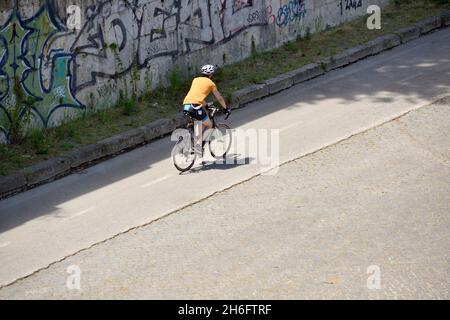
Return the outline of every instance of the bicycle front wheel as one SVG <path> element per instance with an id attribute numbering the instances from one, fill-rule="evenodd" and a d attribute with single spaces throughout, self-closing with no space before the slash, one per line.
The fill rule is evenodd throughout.
<path id="1" fill-rule="evenodd" d="M 224 124 L 219 124 L 213 131 L 209 140 L 209 147 L 211 155 L 215 158 L 219 160 L 225 158 L 231 147 L 232 143 L 232 135 L 230 127 Z"/>

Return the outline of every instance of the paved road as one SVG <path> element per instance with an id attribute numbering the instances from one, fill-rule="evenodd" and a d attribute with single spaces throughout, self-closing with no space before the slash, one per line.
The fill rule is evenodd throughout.
<path id="1" fill-rule="evenodd" d="M 149 267 L 143 262 L 152 261 L 152 266 L 159 270 L 162 281 L 178 267 L 186 271 L 177 275 L 160 296 L 170 297 L 176 288 L 180 296 L 196 296 L 213 291 L 193 292 L 186 289 L 193 277 L 217 290 L 223 286 L 230 288 L 239 279 L 245 283 L 246 275 L 267 284 L 279 281 L 287 270 L 279 267 L 278 272 L 266 273 L 260 278 L 254 275 L 256 270 L 230 258 L 240 243 L 220 243 L 212 247 L 215 238 L 240 231 L 247 242 L 240 253 L 255 258 L 254 252 L 262 253 L 260 263 L 264 263 L 263 252 L 268 252 L 269 258 L 285 259 L 285 252 L 273 250 L 283 243 L 275 239 L 276 231 L 295 242 L 294 228 L 267 230 L 267 241 L 251 240 L 257 231 L 253 231 L 251 207 L 258 208 L 258 202 L 243 202 L 230 218 L 223 218 L 232 225 L 208 220 L 206 215 L 198 218 L 205 223 L 197 227 L 195 221 L 185 210 L 166 216 L 171 213 L 248 179 L 267 169 L 265 165 L 209 166 L 188 175 L 177 175 L 169 159 L 171 145 L 169 139 L 163 139 L 147 146 L 98 165 L 85 171 L 0 202 L 0 284 L 5 285 L 100 242 L 113 238 L 104 245 L 110 245 L 121 239 L 120 233 L 127 237 L 139 231 L 125 231 L 157 221 L 149 226 L 160 226 L 150 238 L 144 240 L 144 250 L 151 250 L 151 259 L 137 246 L 131 245 L 127 251 L 141 253 L 143 271 Z M 366 60 L 316 79 L 255 103 L 234 113 L 233 127 L 244 129 L 280 129 L 280 161 L 283 163 L 318 150 L 416 109 L 450 93 L 450 29 L 446 29 Z M 209 266 L 201 264 L 212 257 L 221 262 L 231 261 L 230 269 L 215 280 L 207 276 L 200 278 L 201 271 Z M 302 231 L 304 240 L 318 239 L 311 249 L 318 254 L 321 248 L 332 245 L 320 228 L 327 228 L 324 224 Z M 160 249 L 186 248 L 189 244 L 205 244 L 192 259 L 188 249 L 179 256 L 156 256 Z M 129 275 L 137 261 L 116 263 L 106 270 Z M 309 206 L 325 209 L 326 187 L 310 199 Z M 1 291 L 3 298 L 14 292 L 20 296 L 20 288 L 33 280 L 34 276 Z M 219 200 L 207 211 L 214 216 L 216 210 L 225 208 L 225 202 Z M 282 185 L 308 180 L 306 176 L 297 176 L 299 171 L 287 170 L 297 179 Z M 284 211 L 275 206 L 271 212 L 273 220 L 281 219 Z M 92 250 L 84 251 L 63 262 L 86 255 L 96 256 L 96 246 Z M 63 266 L 57 264 L 35 277 L 51 278 L 50 271 Z M 233 298 L 246 291 L 243 285 L 230 293 Z M 269 199 L 277 200 L 282 188 L 270 192 Z M 245 155 L 245 145 L 236 146 L 236 155 Z M 44 285 L 42 296 L 51 296 L 54 292 Z M 274 289 L 258 296 L 268 297 L 279 290 Z M 146 298 L 159 291 L 155 283 L 154 291 L 145 292 Z M 216 226 L 215 232 L 203 234 L 211 225 Z M 169 224 L 175 217 L 179 217 L 181 223 Z M 107 252 L 121 251 L 123 247 L 118 246 Z M 282 170 L 272 179 L 282 179 Z M 436 289 L 436 296 L 443 296 L 441 289 Z M 435 193 L 430 185 L 426 195 Z M 365 240 L 355 237 L 355 241 L 371 241 L 370 237 Z M 139 272 L 133 281 L 140 283 Z M 197 192 L 188 192 L 195 184 Z M 381 174 L 374 171 L 367 177 Z M 436 209 L 437 220 L 442 212 Z M 197 208 L 207 206 L 202 201 Z M 327 176 L 338 184 L 337 178 Z M 350 210 L 346 217 L 353 219 Z M 185 239 L 186 235 L 192 237 L 190 242 Z M 225 277 L 235 273 L 236 278 Z M 96 264 L 100 268 L 105 268 L 104 264 Z M 436 280 L 442 274 L 437 271 Z M 152 247 L 159 243 L 158 250 Z M 105 295 L 114 292 L 105 290 Z"/>
<path id="2" fill-rule="evenodd" d="M 380 299 L 449 299 L 450 223 L 448 205 L 450 198 L 450 142 L 448 138 L 450 113 L 450 97 L 445 103 L 422 108 L 393 121 L 282 166 L 276 175 L 262 175 L 213 196 L 154 223 L 132 231 L 79 253 L 32 276 L 0 291 L 0 298 L 125 299 L 323 299 Z M 71 265 L 81 271 L 80 290 L 68 290 L 66 283 Z M 378 282 L 372 279 L 368 279 L 376 274 Z"/>

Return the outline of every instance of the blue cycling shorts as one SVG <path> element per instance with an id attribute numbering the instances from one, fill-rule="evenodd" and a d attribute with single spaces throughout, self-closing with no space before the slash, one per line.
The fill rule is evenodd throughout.
<path id="1" fill-rule="evenodd" d="M 201 105 L 191 104 L 185 104 L 183 108 L 184 112 L 187 112 L 193 118 L 199 121 L 206 122 L 209 118 L 208 114 L 206 113 L 204 109 Z"/>

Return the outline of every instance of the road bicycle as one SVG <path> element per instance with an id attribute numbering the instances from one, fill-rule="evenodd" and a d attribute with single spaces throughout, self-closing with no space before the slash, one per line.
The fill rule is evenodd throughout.
<path id="1" fill-rule="evenodd" d="M 212 103 L 208 103 L 205 107 L 212 122 L 213 126 L 206 138 L 202 142 L 202 148 L 201 152 L 204 153 L 204 147 L 207 142 L 211 156 L 218 160 L 225 159 L 231 147 L 232 141 L 232 135 L 230 127 L 224 123 L 218 123 L 216 117 L 220 113 L 222 113 L 220 108 L 216 107 Z M 172 150 L 172 159 L 176 169 L 182 172 L 188 172 L 194 165 L 198 155 L 194 147 L 195 145 L 195 135 L 194 130 L 196 121 L 199 121 L 192 117 L 190 113 L 185 111 L 184 113 L 188 118 L 188 122 L 185 133 L 179 136 L 176 144 Z M 226 121 L 229 117 L 231 113 L 229 111 L 224 120 Z"/>

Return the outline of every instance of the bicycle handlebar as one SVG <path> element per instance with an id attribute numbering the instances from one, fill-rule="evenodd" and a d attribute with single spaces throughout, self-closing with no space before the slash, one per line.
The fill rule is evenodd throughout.
<path id="1" fill-rule="evenodd" d="M 222 109 L 215 106 L 214 105 L 213 103 L 207 103 L 206 106 L 207 109 L 213 109 L 213 111 L 214 113 L 218 111 L 222 111 L 222 112 L 224 111 Z M 227 110 L 228 112 L 223 112 L 225 113 L 227 114 L 225 118 L 226 121 L 231 115 L 231 108 L 228 108 Z"/>

